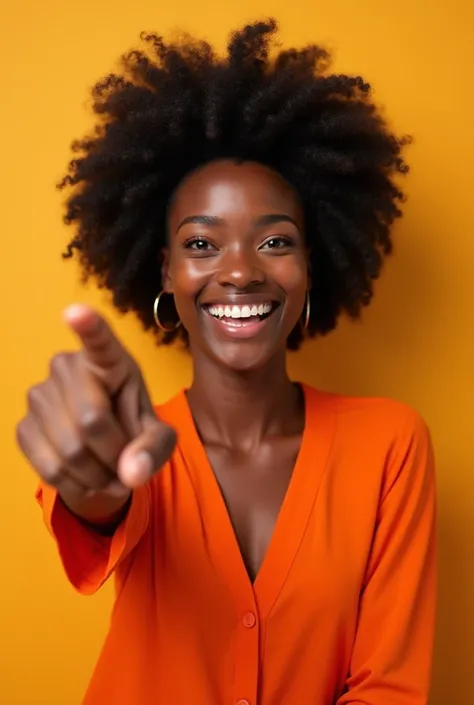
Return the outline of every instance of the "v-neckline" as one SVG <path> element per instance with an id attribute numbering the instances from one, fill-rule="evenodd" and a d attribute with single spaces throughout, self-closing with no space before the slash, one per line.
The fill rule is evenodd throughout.
<path id="1" fill-rule="evenodd" d="M 254 581 L 249 577 L 234 528 L 216 477 L 199 434 L 184 389 L 179 396 L 179 444 L 185 452 L 187 464 L 191 472 L 191 478 L 199 498 L 203 529 L 210 558 L 221 574 L 242 610 L 248 609 L 249 600 L 256 601 L 261 618 L 269 613 L 279 594 L 295 559 L 316 500 L 319 485 L 325 469 L 334 431 L 334 416 L 323 403 L 323 395 L 304 384 L 300 384 L 304 396 L 305 420 L 300 447 L 287 490 L 284 497 L 266 553 Z"/>

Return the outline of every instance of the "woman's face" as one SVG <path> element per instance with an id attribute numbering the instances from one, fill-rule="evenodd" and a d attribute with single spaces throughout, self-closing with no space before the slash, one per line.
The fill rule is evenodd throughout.
<path id="1" fill-rule="evenodd" d="M 302 211 L 295 192 L 278 174 L 260 164 L 252 163 L 236 164 L 230 161 L 217 161 L 206 165 L 187 176 L 175 191 L 169 214 L 169 248 L 164 252 L 163 277 L 165 291 L 173 293 L 178 314 L 189 336 L 191 352 L 201 351 L 222 365 L 235 370 L 257 369 L 286 347 L 286 341 L 291 331 L 302 319 L 308 285 L 307 253 L 305 248 Z"/>

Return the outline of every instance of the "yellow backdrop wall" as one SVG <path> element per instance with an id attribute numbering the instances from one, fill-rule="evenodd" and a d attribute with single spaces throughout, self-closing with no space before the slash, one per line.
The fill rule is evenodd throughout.
<path id="1" fill-rule="evenodd" d="M 284 43 L 317 40 L 336 50 L 335 69 L 361 73 L 376 86 L 375 98 L 385 105 L 398 131 L 413 133 L 417 142 L 408 155 L 413 166 L 406 217 L 397 230 L 397 251 L 379 287 L 377 300 L 361 325 L 343 324 L 335 335 L 311 346 L 290 361 L 292 373 L 327 389 L 393 396 L 416 406 L 432 427 L 438 460 L 441 568 L 438 631 L 432 704 L 472 703 L 471 676 L 474 659 L 474 460 L 472 399 L 474 348 L 471 277 L 474 273 L 473 116 L 471 73 L 474 66 L 474 5 L 468 0 L 397 0 L 336 0 L 319 4 L 305 0 L 241 0 L 237 3 L 183 0 L 169 4 L 143 0 L 123 4 L 110 0 L 59 3 L 54 0 L 2 0 L 0 31 L 1 70 L 0 113 L 1 292 L 0 321 L 2 376 L 0 415 L 2 453 L 0 527 L 0 704 L 5 705 L 79 705 L 107 626 L 113 586 L 91 599 L 77 597 L 65 582 L 53 544 L 43 529 L 33 498 L 35 479 L 15 446 L 14 425 L 23 413 L 25 388 L 44 377 L 51 353 L 75 344 L 60 318 L 63 307 L 73 301 L 89 301 L 105 310 L 142 364 L 157 403 L 163 400 L 189 380 L 189 362 L 184 354 L 157 349 L 132 320 L 117 318 L 99 293 L 79 287 L 75 268 L 58 257 L 68 236 L 60 218 L 60 199 L 54 188 L 68 157 L 68 143 L 90 124 L 84 107 L 89 85 L 112 66 L 117 56 L 135 42 L 141 29 L 169 30 L 178 25 L 223 44 L 229 28 L 272 13 L 280 20 Z"/>

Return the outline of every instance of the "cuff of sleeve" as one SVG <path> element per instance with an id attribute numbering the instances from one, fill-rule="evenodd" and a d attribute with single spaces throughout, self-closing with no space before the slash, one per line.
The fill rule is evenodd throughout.
<path id="1" fill-rule="evenodd" d="M 85 595 L 93 594 L 105 583 L 120 561 L 128 555 L 137 544 L 148 526 L 150 510 L 150 491 L 148 486 L 141 487 L 134 491 L 128 513 L 112 536 L 104 536 L 84 524 L 66 508 L 55 489 L 42 483 L 36 491 L 36 500 L 42 508 L 45 525 L 56 542 L 62 563 L 69 581 L 78 592 Z"/>

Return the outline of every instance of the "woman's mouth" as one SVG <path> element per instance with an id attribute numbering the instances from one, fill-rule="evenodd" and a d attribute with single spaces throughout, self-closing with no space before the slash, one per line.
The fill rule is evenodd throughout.
<path id="1" fill-rule="evenodd" d="M 240 305 L 231 304 L 227 305 L 221 304 L 202 305 L 202 310 L 206 313 L 213 322 L 217 329 L 227 336 L 234 338 L 247 338 L 255 336 L 263 330 L 269 317 L 279 308 L 280 303 L 268 301 L 259 303 Z"/>

